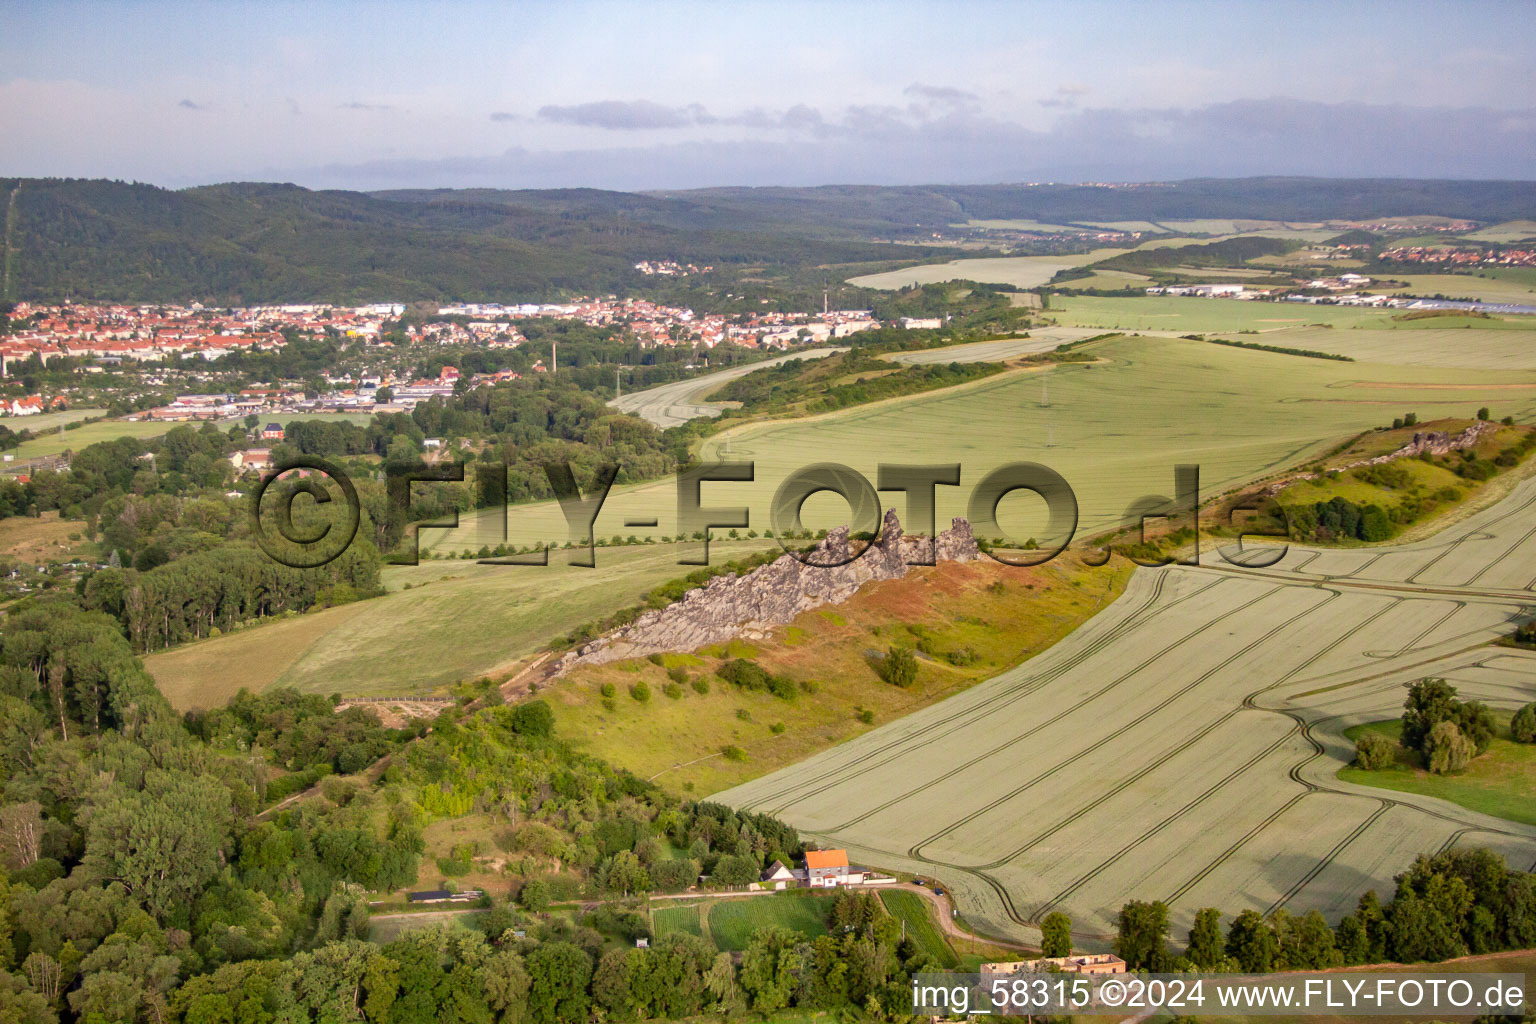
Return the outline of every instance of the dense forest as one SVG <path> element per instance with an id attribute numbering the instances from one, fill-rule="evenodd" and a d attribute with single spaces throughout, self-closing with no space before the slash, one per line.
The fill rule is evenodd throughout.
<path id="1" fill-rule="evenodd" d="M 0 299 L 45 301 L 62 300 L 202 301 L 223 304 L 320 301 L 549 300 L 561 295 L 624 292 L 655 285 L 632 268 L 639 259 L 670 259 L 723 266 L 809 269 L 823 283 L 827 264 L 885 263 L 931 257 L 945 250 L 878 243 L 875 239 L 915 241 L 969 219 L 1033 219 L 1049 223 L 1206 218 L 1313 220 L 1429 214 L 1495 221 L 1525 216 L 1536 202 L 1532 183 L 1278 178 L 1190 181 L 1129 186 L 1017 185 L 903 187 L 725 188 L 663 193 L 624 193 L 595 190 L 405 190 L 368 193 L 310 191 L 292 185 L 241 183 L 176 190 L 93 179 L 0 179 L 0 191 L 19 187 L 3 236 L 12 240 L 10 293 Z M 808 296 L 810 280 L 787 282 Z"/>

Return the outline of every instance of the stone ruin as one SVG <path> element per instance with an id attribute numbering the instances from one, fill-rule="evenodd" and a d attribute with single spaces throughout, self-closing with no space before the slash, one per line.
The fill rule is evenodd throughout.
<path id="1" fill-rule="evenodd" d="M 848 526 L 836 527 L 806 555 L 812 565 L 789 553 L 742 576 L 732 573 L 713 578 L 668 607 L 644 612 L 631 624 L 570 651 L 556 663 L 555 676 L 579 665 L 605 663 L 663 652 L 686 652 L 729 640 L 744 632 L 757 632 L 789 623 L 805 610 L 845 601 L 867 583 L 905 577 L 912 562 L 967 562 L 979 559 L 979 551 L 968 520 L 955 517 L 950 528 L 932 539 L 906 536 L 893 508 L 885 514 L 879 537 L 855 556 Z"/>

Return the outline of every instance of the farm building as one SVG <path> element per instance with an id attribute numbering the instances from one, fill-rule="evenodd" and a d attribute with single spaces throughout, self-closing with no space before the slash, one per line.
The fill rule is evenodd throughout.
<path id="1" fill-rule="evenodd" d="M 984 963 L 979 966 L 984 985 L 987 979 L 1053 970 L 1062 973 L 1101 975 L 1126 973 L 1126 962 L 1114 954 L 1081 954 L 1069 956 L 1019 961 Z"/>
<path id="2" fill-rule="evenodd" d="M 795 871 L 786 866 L 782 861 L 775 860 L 761 875 L 762 887 L 780 890 L 793 886 L 798 886 L 804 883 L 806 876 L 804 871 Z"/>

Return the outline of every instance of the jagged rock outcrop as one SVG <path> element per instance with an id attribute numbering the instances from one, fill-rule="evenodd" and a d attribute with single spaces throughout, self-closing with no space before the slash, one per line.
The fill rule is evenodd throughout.
<path id="1" fill-rule="evenodd" d="M 1493 422 L 1479 421 L 1456 434 L 1440 431 L 1416 432 L 1411 442 L 1385 455 L 1354 461 L 1341 466 L 1334 470 L 1340 472 L 1362 466 L 1381 465 L 1404 458 L 1417 457 L 1427 452 L 1434 455 L 1445 455 L 1452 451 L 1469 449 L 1474 446 L 1482 435 L 1497 428 Z M 1271 484 L 1263 490 L 1266 495 L 1274 496 L 1295 480 L 1310 480 L 1318 478 L 1318 473 L 1302 473 Z"/>
<path id="2" fill-rule="evenodd" d="M 788 623 L 805 610 L 845 601 L 868 582 L 905 577 L 912 562 L 975 561 L 980 555 L 968 520 L 958 518 L 935 538 L 905 537 L 894 508 L 885 514 L 879 538 L 854 557 L 847 526 L 832 530 L 809 554 L 810 565 L 787 553 L 771 563 L 739 577 L 735 573 L 716 577 L 666 608 L 644 612 L 632 624 L 565 654 L 557 664 L 555 675 L 581 664 L 599 664 L 661 652 L 685 652 L 729 640 L 743 632 L 753 632 Z"/>

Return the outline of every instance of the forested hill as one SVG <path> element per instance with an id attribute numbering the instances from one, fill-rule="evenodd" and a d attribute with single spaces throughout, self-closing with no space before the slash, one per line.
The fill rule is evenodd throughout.
<path id="1" fill-rule="evenodd" d="M 0 257 L 8 268 L 3 299 L 93 299 L 208 302 L 218 304 L 319 301 L 530 300 L 629 290 L 645 282 L 632 265 L 643 258 L 735 266 L 763 263 L 792 267 L 952 256 L 954 252 L 888 241 L 922 241 L 933 231 L 970 220 L 1029 219 L 1048 223 L 1219 218 L 1305 221 L 1427 215 L 1494 221 L 1536 216 L 1536 182 L 1501 182 L 1258 178 L 1105 186 L 1051 184 L 905 187 L 723 188 L 637 194 L 594 190 L 403 190 L 369 193 L 308 190 L 291 185 L 239 183 L 172 191 L 141 184 L 79 179 L 0 179 Z"/>
<path id="2" fill-rule="evenodd" d="M 562 295 L 616 292 L 643 281 L 632 265 L 639 259 L 670 259 L 699 263 L 776 262 L 795 265 L 913 258 L 913 248 L 824 239 L 747 224 L 748 230 L 690 225 L 685 203 L 673 217 L 638 217 L 610 200 L 616 193 L 560 193 L 497 193 L 451 192 L 392 196 L 332 191 L 314 192 L 291 185 L 239 183 L 171 191 L 148 185 L 96 180 L 0 179 L 0 212 L 9 211 L 0 239 L 9 239 L 9 300 L 192 301 L 225 304 L 321 301 L 349 302 L 436 300 L 548 301 Z"/>

